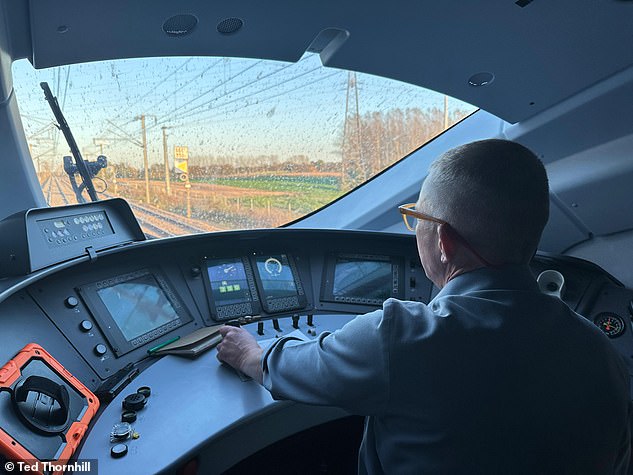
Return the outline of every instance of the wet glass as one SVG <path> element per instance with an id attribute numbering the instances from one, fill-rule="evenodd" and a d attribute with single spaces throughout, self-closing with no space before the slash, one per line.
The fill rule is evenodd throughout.
<path id="1" fill-rule="evenodd" d="M 148 237 L 160 237 L 221 230 L 275 227 L 295 220 L 327 204 L 387 168 L 474 111 L 475 107 L 429 90 L 380 77 L 323 67 L 318 55 L 307 54 L 296 63 L 234 58 L 192 57 L 128 59 L 63 66 L 36 71 L 26 59 L 15 62 L 13 68 L 14 86 L 30 151 L 46 199 L 52 207 L 77 202 L 63 158 L 71 155 L 38 83 L 46 81 L 56 97 L 85 160 L 96 163 L 103 155 L 93 182 L 100 198 L 123 197 L 128 201 Z"/>

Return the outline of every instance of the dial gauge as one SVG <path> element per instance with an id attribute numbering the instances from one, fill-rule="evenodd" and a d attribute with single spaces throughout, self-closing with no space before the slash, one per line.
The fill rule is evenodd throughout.
<path id="1" fill-rule="evenodd" d="M 265 261 L 264 266 L 267 273 L 274 277 L 280 275 L 283 269 L 282 263 L 276 258 L 270 257 Z"/>
<path id="2" fill-rule="evenodd" d="M 625 330 L 625 324 L 623 318 L 613 313 L 606 312 L 600 314 L 594 318 L 594 322 L 608 337 L 613 338 L 620 336 Z"/>

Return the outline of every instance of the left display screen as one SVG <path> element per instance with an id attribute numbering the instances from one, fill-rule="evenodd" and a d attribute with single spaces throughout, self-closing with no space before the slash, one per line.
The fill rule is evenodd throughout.
<path id="1" fill-rule="evenodd" d="M 153 268 L 120 275 L 81 286 L 77 290 L 110 344 L 115 355 L 120 356 L 146 344 L 192 321 L 193 318 L 167 280 L 161 270 Z"/>
<path id="2" fill-rule="evenodd" d="M 126 340 L 131 341 L 137 337 L 152 331 L 179 318 L 178 314 L 153 275 L 145 274 L 140 277 L 97 290 L 98 295 Z"/>

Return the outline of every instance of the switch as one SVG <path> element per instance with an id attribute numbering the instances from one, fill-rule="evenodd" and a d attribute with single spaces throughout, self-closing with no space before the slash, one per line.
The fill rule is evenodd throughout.
<path id="1" fill-rule="evenodd" d="M 278 319 L 273 319 L 273 326 L 276 331 L 281 331 L 281 328 L 280 328 Z"/>
<path id="2" fill-rule="evenodd" d="M 257 325 L 257 334 L 260 335 L 264 335 L 264 324 L 261 320 Z"/>
<path id="3" fill-rule="evenodd" d="M 92 323 L 88 320 L 83 320 L 80 324 L 80 328 L 82 332 L 89 332 L 93 327 Z"/>
<path id="4" fill-rule="evenodd" d="M 142 386 L 137 389 L 137 393 L 141 394 L 145 396 L 145 398 L 149 398 L 151 394 L 151 388 L 148 386 Z"/>
<path id="5" fill-rule="evenodd" d="M 142 394 L 137 392 L 129 395 L 125 397 L 122 403 L 123 410 L 138 411 L 144 408 L 148 399 Z"/>
<path id="6" fill-rule="evenodd" d="M 128 452 L 128 446 L 125 444 L 117 444 L 111 448 L 111 457 L 116 458 L 120 458 L 125 456 Z"/>
<path id="7" fill-rule="evenodd" d="M 98 356 L 102 356 L 106 354 L 107 352 L 107 347 L 103 344 L 99 344 L 94 347 L 94 353 Z"/>
<path id="8" fill-rule="evenodd" d="M 416 278 L 412 276 L 411 278 L 410 276 L 410 288 L 413 289 L 416 287 Z"/>
<path id="9" fill-rule="evenodd" d="M 299 321 L 300 317 L 297 315 L 293 315 L 292 318 L 292 324 L 293 328 L 298 329 L 299 329 Z"/>
<path id="10" fill-rule="evenodd" d="M 64 302 L 66 307 L 71 309 L 77 307 L 77 306 L 79 302 L 77 298 L 73 296 L 70 296 L 66 298 Z"/>

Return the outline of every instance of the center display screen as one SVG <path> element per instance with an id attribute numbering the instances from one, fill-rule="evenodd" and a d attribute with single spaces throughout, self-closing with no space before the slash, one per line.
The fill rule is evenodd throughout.
<path id="1" fill-rule="evenodd" d="M 141 335 L 145 334 L 179 318 L 179 316 L 155 278 L 150 274 L 145 274 L 139 277 L 107 287 L 98 289 L 97 294 L 105 306 L 117 326 L 127 341 L 131 341 Z"/>
<path id="2" fill-rule="evenodd" d="M 273 299 L 296 296 L 298 292 L 292 270 L 287 255 L 283 254 L 278 255 L 264 256 L 258 256 L 256 262 L 258 273 L 261 281 L 262 291 L 266 299 Z"/>
<path id="3" fill-rule="evenodd" d="M 335 263 L 332 290 L 333 297 L 337 299 L 348 298 L 356 299 L 359 298 L 368 299 L 374 301 L 383 301 L 392 296 L 393 278 L 392 263 L 388 261 L 369 260 L 343 257 L 337 257 Z"/>
<path id="4" fill-rule="evenodd" d="M 251 301 L 248 282 L 243 262 L 239 259 L 213 259 L 207 261 L 207 270 L 212 296 L 216 306 L 220 306 L 243 303 Z"/>

